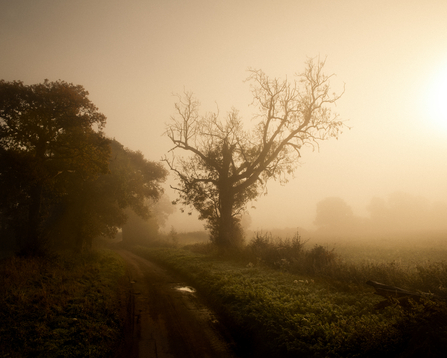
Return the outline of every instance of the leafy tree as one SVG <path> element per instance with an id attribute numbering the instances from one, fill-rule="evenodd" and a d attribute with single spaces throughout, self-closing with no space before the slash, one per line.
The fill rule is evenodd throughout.
<path id="1" fill-rule="evenodd" d="M 179 181 L 178 186 L 174 188 L 179 192 L 179 202 L 194 207 L 199 213 L 199 218 L 207 221 L 207 226 L 211 232 L 211 240 L 222 249 L 236 247 L 242 243 L 242 231 L 239 218 L 245 209 L 247 203 L 265 191 L 268 179 L 277 179 L 282 183 L 287 182 L 287 177 L 295 172 L 301 153 L 302 147 L 307 145 L 318 146 L 318 142 L 340 135 L 343 124 L 336 115 L 332 114 L 330 108 L 342 95 L 330 94 L 330 77 L 323 73 L 324 61 L 315 61 L 311 59 L 307 61 L 305 71 L 294 81 L 282 80 L 268 77 L 262 70 L 250 70 L 249 79 L 253 96 L 253 104 L 257 109 L 256 119 L 257 123 L 253 130 L 249 132 L 243 129 L 243 122 L 236 109 L 231 110 L 223 121 L 219 117 L 219 113 L 199 114 L 199 103 L 189 91 L 175 104 L 176 112 L 167 126 L 166 133 L 174 146 L 171 150 L 172 158 L 165 156 L 164 160 L 175 173 Z M 180 150 L 190 154 L 185 157 L 174 156 Z"/>
<path id="2" fill-rule="evenodd" d="M 149 208 L 148 199 L 155 203 L 163 192 L 161 184 L 166 178 L 167 172 L 160 163 L 156 163 L 146 160 L 141 152 L 125 148 L 114 139 L 110 143 L 112 151 L 109 163 L 109 173 L 99 175 L 95 180 L 85 180 L 73 174 L 65 196 L 59 205 L 55 206 L 52 217 L 48 225 L 48 234 L 54 243 L 64 237 L 66 245 L 71 246 L 80 251 L 84 248 L 91 248 L 93 238 L 100 236 L 114 237 L 120 227 L 126 224 L 129 218 L 136 220 L 135 217 L 140 217 L 147 221 L 151 215 Z"/>
<path id="3" fill-rule="evenodd" d="M 328 197 L 317 203 L 315 224 L 318 228 L 319 232 L 327 234 L 338 234 L 342 233 L 345 234 L 350 232 L 352 233 L 356 231 L 360 223 L 360 218 L 355 217 L 351 208 L 344 200 L 338 197 Z"/>
<path id="4" fill-rule="evenodd" d="M 123 243 L 134 245 L 142 245 L 147 244 L 157 238 L 158 234 L 159 226 L 155 216 L 144 219 L 140 217 L 130 210 L 128 210 L 127 213 L 128 219 L 122 228 L 122 237 Z"/>
<path id="5" fill-rule="evenodd" d="M 74 173 L 83 180 L 95 179 L 99 173 L 106 173 L 108 169 L 108 159 L 110 154 L 109 141 L 103 136 L 102 131 L 107 119 L 88 98 L 88 93 L 82 86 L 70 84 L 63 81 L 51 82 L 47 80 L 40 84 L 26 86 L 20 81 L 8 82 L 0 80 L 0 161 L 2 165 L 0 171 L 0 184 L 9 192 L 2 192 L 1 213 L 21 219 L 15 222 L 23 226 L 22 235 L 29 250 L 39 250 L 41 246 L 41 229 L 47 203 L 43 202 L 44 195 L 48 199 L 63 195 L 67 180 Z"/>
<path id="6" fill-rule="evenodd" d="M 166 195 L 163 195 L 156 200 L 152 199 L 146 200 L 146 204 L 150 212 L 149 218 L 142 217 L 129 210 L 127 211 L 128 219 L 124 226 L 122 228 L 122 236 L 123 242 L 133 244 L 147 244 L 159 237 L 159 228 L 165 225 L 169 215 L 174 212 L 174 208 L 171 202 Z"/>

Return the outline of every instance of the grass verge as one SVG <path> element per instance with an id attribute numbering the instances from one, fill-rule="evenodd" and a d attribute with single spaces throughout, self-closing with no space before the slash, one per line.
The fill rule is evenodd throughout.
<path id="1" fill-rule="evenodd" d="M 271 357 L 414 357 L 418 356 L 433 357 L 444 356 L 447 345 L 447 317 L 445 304 L 429 301 L 416 304 L 410 309 L 404 309 L 398 305 L 392 305 L 379 312 L 373 308 L 382 299 L 374 295 L 370 287 L 350 284 L 350 289 L 339 290 L 328 279 L 316 276 L 292 274 L 260 265 L 248 265 L 229 260 L 222 260 L 215 256 L 195 253 L 179 249 L 150 249 L 141 247 L 133 249 L 137 254 L 162 264 L 179 273 L 207 297 L 211 304 L 234 333 L 242 356 Z"/>
<path id="2" fill-rule="evenodd" d="M 86 254 L 61 253 L 49 258 L 29 258 L 11 257 L 0 262 L 0 357 L 113 357 L 113 353 L 118 348 L 117 344 L 121 339 L 124 320 L 123 308 L 126 304 L 126 293 L 122 281 L 125 275 L 125 265 L 119 256 L 109 251 L 94 251 Z"/>

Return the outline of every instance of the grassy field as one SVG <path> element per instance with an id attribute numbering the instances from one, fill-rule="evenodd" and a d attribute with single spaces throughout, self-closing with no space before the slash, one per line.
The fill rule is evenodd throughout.
<path id="1" fill-rule="evenodd" d="M 360 263 L 362 262 L 387 263 L 394 262 L 408 266 L 414 266 L 424 264 L 430 262 L 438 262 L 447 260 L 447 233 L 435 232 L 421 232 L 423 233 L 405 234 L 384 234 L 373 237 L 345 238 L 341 237 L 329 238 L 319 237 L 311 239 L 310 243 L 318 243 L 326 246 L 330 248 L 335 248 L 336 253 L 345 261 Z"/>
<path id="2" fill-rule="evenodd" d="M 405 288 L 416 290 L 420 287 L 438 294 L 443 294 L 447 285 L 447 267 L 445 263 L 424 262 L 410 270 L 406 265 L 394 262 L 372 262 L 371 258 L 360 261 L 357 254 L 355 262 L 337 257 L 334 252 L 320 245 L 310 246 L 306 249 L 301 242 L 283 241 L 278 244 L 265 239 L 248 248 L 242 253 L 224 258 L 206 250 L 202 244 L 192 248 L 196 251 L 168 248 L 134 248 L 136 253 L 162 264 L 180 273 L 203 294 L 233 332 L 240 348 L 240 356 L 268 357 L 443 357 L 447 348 L 447 312 L 445 301 L 431 297 L 405 307 L 394 302 L 383 310 L 374 309 L 383 298 L 374 294 L 374 289 L 364 284 L 368 278 L 388 284 L 403 283 Z M 295 248 L 296 262 L 288 255 Z M 353 253 L 356 249 L 355 244 L 349 251 Z M 197 253 L 202 248 L 203 253 Z"/>
<path id="3" fill-rule="evenodd" d="M 117 348 L 117 343 L 121 340 L 127 295 L 124 284 L 120 282 L 125 276 L 125 266 L 121 259 L 114 253 L 102 250 L 76 255 L 72 253 L 58 254 L 48 258 L 29 258 L 11 257 L 0 262 L 0 357 L 112 357 Z"/>

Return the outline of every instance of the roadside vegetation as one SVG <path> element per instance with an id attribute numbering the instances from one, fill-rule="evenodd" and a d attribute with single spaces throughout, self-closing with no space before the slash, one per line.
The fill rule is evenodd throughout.
<path id="1" fill-rule="evenodd" d="M 354 260 L 345 260 L 327 246 L 302 241 L 298 235 L 291 239 L 275 239 L 268 235 L 259 234 L 242 250 L 223 256 L 210 244 L 187 245 L 182 249 L 170 247 L 147 248 L 137 247 L 133 250 L 142 256 L 164 265 L 180 273 L 203 294 L 233 332 L 239 344 L 241 356 L 299 357 L 442 357 L 447 349 L 447 309 L 445 301 L 447 297 L 447 263 L 423 261 L 411 264 L 398 261 L 386 262 L 369 258 L 363 261 L 358 257 Z M 418 302 L 411 301 L 406 305 L 401 305 L 392 299 L 386 308 L 377 309 L 378 305 L 384 298 L 374 294 L 374 289 L 365 284 L 368 279 L 416 291 L 431 293 Z M 376 246 L 377 258 L 384 257 Z"/>
<path id="2" fill-rule="evenodd" d="M 0 261 L 0 357 L 113 357 L 123 334 L 127 296 L 125 281 L 125 264 L 116 254 L 106 250 L 77 254 L 69 252 L 43 257 L 22 257 L 14 256 Z"/>

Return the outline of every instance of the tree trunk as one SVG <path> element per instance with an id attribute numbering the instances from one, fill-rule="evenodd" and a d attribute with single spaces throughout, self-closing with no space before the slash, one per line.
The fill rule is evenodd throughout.
<path id="1" fill-rule="evenodd" d="M 84 229 L 86 224 L 83 213 L 83 205 L 85 205 L 83 201 L 79 201 L 76 206 L 76 216 L 75 240 L 74 245 L 75 252 L 80 253 L 83 251 L 84 247 L 85 240 L 85 236 L 86 234 Z"/>
<path id="2" fill-rule="evenodd" d="M 222 167 L 219 174 L 220 179 L 219 182 L 219 207 L 220 215 L 218 225 L 218 235 L 216 243 L 219 248 L 224 250 L 237 248 L 241 242 L 238 228 L 237 221 L 233 216 L 234 204 L 234 199 L 235 195 L 234 191 L 233 184 L 230 178 L 230 166 L 232 155 L 232 150 L 225 141 L 222 150 L 223 159 L 222 162 Z"/>
<path id="3" fill-rule="evenodd" d="M 41 218 L 41 207 L 43 187 L 43 182 L 41 176 L 40 178 L 40 170 L 35 171 L 39 174 L 35 177 L 36 182 L 31 186 L 29 194 L 30 196 L 30 203 L 28 211 L 28 221 L 27 234 L 25 239 L 26 241 L 23 246 L 22 251 L 30 255 L 38 255 L 42 253 L 43 246 L 41 240 L 40 230 Z M 36 162 L 36 168 L 37 168 L 43 165 L 45 159 L 46 143 L 45 139 L 40 138 L 36 150 L 35 158 Z"/>
<path id="4" fill-rule="evenodd" d="M 40 212 L 42 193 L 43 186 L 42 183 L 37 183 L 33 185 L 30 191 L 30 197 L 31 201 L 28 212 L 29 213 L 28 220 L 28 230 L 23 249 L 30 254 L 37 254 L 42 248 L 42 244 L 40 240 L 39 226 L 40 224 Z"/>
<path id="5" fill-rule="evenodd" d="M 229 249 L 233 246 L 232 243 L 232 235 L 235 231 L 233 225 L 233 196 L 231 192 L 228 188 L 224 188 L 227 190 L 221 190 L 220 197 L 220 206 L 219 235 L 217 245 L 224 249 Z"/>

